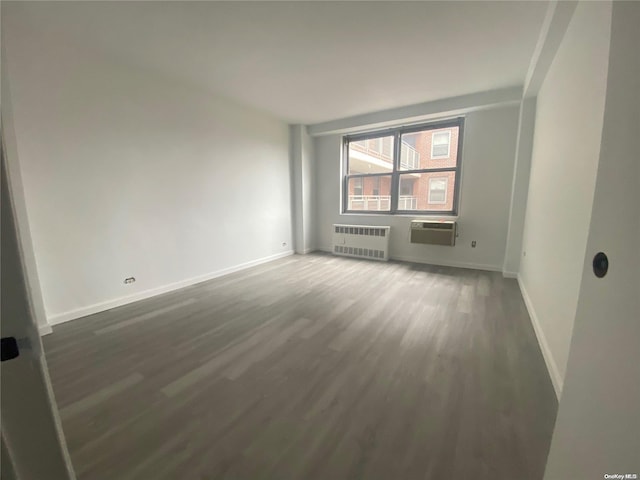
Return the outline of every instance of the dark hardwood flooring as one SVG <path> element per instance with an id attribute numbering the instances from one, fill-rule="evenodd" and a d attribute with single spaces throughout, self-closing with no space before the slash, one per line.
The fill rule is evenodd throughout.
<path id="1" fill-rule="evenodd" d="M 170 293 L 56 326 L 43 342 L 73 464 L 80 480 L 174 479 L 383 480 L 441 479 L 542 480 L 557 407 L 556 397 L 516 282 L 497 273 L 395 262 L 384 263 L 313 254 L 289 257 Z"/>

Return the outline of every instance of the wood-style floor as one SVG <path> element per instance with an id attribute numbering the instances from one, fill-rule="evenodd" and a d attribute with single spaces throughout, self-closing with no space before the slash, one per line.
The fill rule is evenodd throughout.
<path id="1" fill-rule="evenodd" d="M 79 480 L 175 479 L 380 480 L 444 479 L 541 480 L 557 409 L 553 388 L 516 282 L 495 273 L 394 262 L 384 263 L 313 254 L 286 258 L 174 292 L 54 327 L 54 333 L 44 338 L 47 360 L 73 463 Z"/>

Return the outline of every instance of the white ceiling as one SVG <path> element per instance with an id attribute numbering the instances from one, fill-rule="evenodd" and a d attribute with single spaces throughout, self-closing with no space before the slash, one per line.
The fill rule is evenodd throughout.
<path id="1" fill-rule="evenodd" d="M 547 6 L 547 2 L 115 2 L 24 2 L 12 13 L 26 16 L 40 30 L 61 33 L 91 48 L 97 48 L 128 63 L 152 69 L 269 112 L 291 123 L 315 123 L 390 108 L 505 87 L 523 84 Z"/>

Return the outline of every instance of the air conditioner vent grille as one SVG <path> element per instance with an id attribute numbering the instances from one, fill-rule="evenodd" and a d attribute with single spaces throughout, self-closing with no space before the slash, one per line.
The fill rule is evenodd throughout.
<path id="1" fill-rule="evenodd" d="M 453 223 L 435 222 L 412 222 L 411 228 L 416 229 L 421 229 L 442 230 L 453 230 L 455 226 Z"/>
<path id="2" fill-rule="evenodd" d="M 437 245 L 454 246 L 455 242 L 457 226 L 456 222 L 452 221 L 426 221 L 414 220 L 411 222 L 410 237 L 410 243 Z"/>

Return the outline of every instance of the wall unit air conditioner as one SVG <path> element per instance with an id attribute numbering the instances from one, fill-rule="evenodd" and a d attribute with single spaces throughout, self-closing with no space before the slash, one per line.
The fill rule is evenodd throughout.
<path id="1" fill-rule="evenodd" d="M 333 253 L 338 255 L 388 261 L 389 240 L 390 226 L 373 226 L 351 225 L 333 224 Z"/>
<path id="2" fill-rule="evenodd" d="M 410 243 L 439 245 L 454 246 L 456 234 L 456 221 L 435 221 L 411 220 Z"/>

